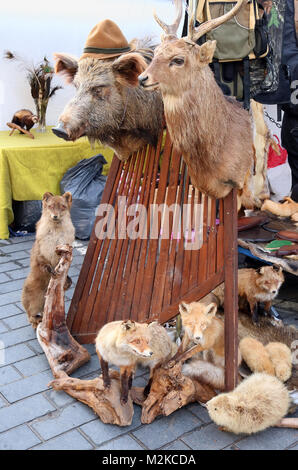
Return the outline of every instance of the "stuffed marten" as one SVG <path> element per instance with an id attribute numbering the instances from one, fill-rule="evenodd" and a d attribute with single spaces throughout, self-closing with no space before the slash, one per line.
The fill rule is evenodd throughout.
<path id="1" fill-rule="evenodd" d="M 23 129 L 27 129 L 27 131 L 31 131 L 30 130 L 38 120 L 38 117 L 31 112 L 30 110 L 26 109 L 22 109 L 18 111 L 14 114 L 14 115 L 11 122 L 17 125 Z"/>

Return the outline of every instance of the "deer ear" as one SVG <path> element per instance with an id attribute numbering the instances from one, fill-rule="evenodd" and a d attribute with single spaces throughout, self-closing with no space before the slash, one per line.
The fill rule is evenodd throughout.
<path id="1" fill-rule="evenodd" d="M 187 314 L 189 310 L 188 309 L 188 304 L 184 303 L 186 302 L 181 302 L 179 305 L 179 310 L 180 314 Z"/>
<path id="2" fill-rule="evenodd" d="M 217 304 L 214 302 L 213 302 L 209 304 L 206 309 L 206 313 L 207 315 L 212 317 L 215 316 L 215 315 L 217 311 Z"/>
<path id="3" fill-rule="evenodd" d="M 137 53 L 130 53 L 121 56 L 113 62 L 113 70 L 115 74 L 117 81 L 121 84 L 125 86 L 138 86 L 138 77 L 148 66 L 146 61 L 141 54 Z"/>
<path id="4" fill-rule="evenodd" d="M 63 196 L 67 203 L 69 208 L 71 207 L 72 201 L 72 194 L 69 192 L 67 192 L 63 194 Z"/>
<path id="5" fill-rule="evenodd" d="M 216 42 L 215 40 L 211 41 L 209 40 L 203 44 L 199 47 L 199 62 L 203 65 L 207 65 L 212 61 L 216 47 Z"/>
<path id="6" fill-rule="evenodd" d="M 75 75 L 76 75 L 78 68 L 78 60 L 76 57 L 69 54 L 61 53 L 54 53 L 55 69 L 55 73 L 63 75 L 66 82 L 67 83 L 72 83 Z"/>

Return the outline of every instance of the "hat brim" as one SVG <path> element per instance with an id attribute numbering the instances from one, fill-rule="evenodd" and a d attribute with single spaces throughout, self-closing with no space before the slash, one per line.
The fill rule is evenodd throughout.
<path id="1" fill-rule="evenodd" d="M 121 52 L 109 54 L 99 53 L 83 53 L 79 59 L 79 61 L 85 58 L 90 58 L 101 59 L 101 60 L 118 57 L 125 54 L 128 54 L 135 51 L 136 50 L 136 46 L 133 44 L 129 44 L 130 50 L 127 52 Z"/>

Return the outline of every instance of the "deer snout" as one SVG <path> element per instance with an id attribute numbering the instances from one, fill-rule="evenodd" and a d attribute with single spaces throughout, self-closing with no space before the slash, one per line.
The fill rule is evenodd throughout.
<path id="1" fill-rule="evenodd" d="M 145 85 L 148 80 L 148 75 L 142 76 L 144 75 L 140 75 L 138 78 L 139 84 L 140 86 L 144 87 L 147 85 Z"/>

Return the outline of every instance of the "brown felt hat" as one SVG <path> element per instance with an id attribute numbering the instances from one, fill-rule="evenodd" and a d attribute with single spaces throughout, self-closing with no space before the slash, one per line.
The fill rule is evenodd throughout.
<path id="1" fill-rule="evenodd" d="M 80 60 L 86 57 L 90 57 L 100 59 L 106 59 L 116 57 L 131 51 L 135 48 L 128 42 L 120 29 L 112 20 L 107 19 L 98 23 L 91 31 L 88 36 L 83 53 Z"/>

